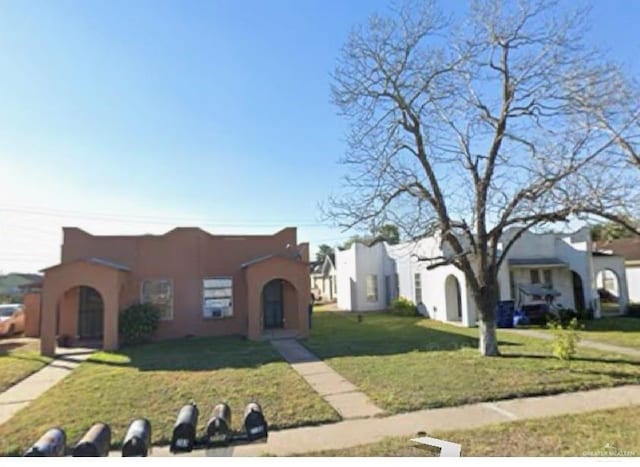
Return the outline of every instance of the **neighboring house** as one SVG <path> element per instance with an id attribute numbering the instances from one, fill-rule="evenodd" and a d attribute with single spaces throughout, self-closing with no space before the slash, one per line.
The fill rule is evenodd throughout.
<path id="1" fill-rule="evenodd" d="M 198 228 L 176 228 L 163 235 L 117 236 L 95 236 L 77 228 L 64 228 L 61 263 L 45 270 L 42 290 L 41 351 L 47 355 L 55 354 L 56 336 L 68 336 L 75 340 L 101 339 L 103 348 L 110 350 L 118 348 L 118 312 L 134 302 L 155 303 L 163 312 L 156 339 L 164 339 L 190 336 L 241 335 L 255 340 L 285 329 L 287 335 L 306 336 L 308 332 L 309 309 L 308 244 L 297 245 L 297 230 L 291 226 L 271 235 L 213 235 Z"/>
<path id="2" fill-rule="evenodd" d="M 326 302 L 331 302 L 336 300 L 336 269 L 334 263 L 333 255 L 326 255 L 323 262 L 312 262 L 310 276 L 311 292 L 315 300 Z"/>
<path id="3" fill-rule="evenodd" d="M 640 238 L 624 238 L 603 242 L 599 242 L 593 247 L 601 253 L 607 253 L 619 256 L 624 258 L 625 270 L 625 276 L 628 286 L 629 300 L 632 302 L 640 302 Z M 615 294 L 615 287 L 619 281 L 618 277 L 611 273 L 605 273 L 599 280 L 598 286 L 606 290 L 610 290 Z"/>
<path id="4" fill-rule="evenodd" d="M 431 261 L 425 259 L 450 255 L 448 248 L 442 249 L 438 238 L 427 238 L 392 246 L 381 242 L 370 247 L 356 243 L 348 250 L 337 252 L 336 260 L 338 291 L 338 307 L 345 310 L 364 311 L 386 309 L 394 298 L 402 296 L 414 302 L 422 313 L 440 321 L 458 322 L 469 327 L 476 324 L 478 313 L 462 272 L 451 265 L 428 270 Z M 517 306 L 543 303 L 543 296 L 535 296 L 537 292 L 552 291 L 556 296 L 555 303 L 559 306 L 576 309 L 593 308 L 598 317 L 600 308 L 595 282 L 598 272 L 607 269 L 622 277 L 619 283 L 621 310 L 628 303 L 626 281 L 623 276 L 624 266 L 620 257 L 592 253 L 589 230 L 585 228 L 573 234 L 537 234 L 526 232 L 520 237 L 509 251 L 498 274 L 501 300 L 514 300 Z M 515 230 L 505 232 L 504 241 L 515 234 Z"/>

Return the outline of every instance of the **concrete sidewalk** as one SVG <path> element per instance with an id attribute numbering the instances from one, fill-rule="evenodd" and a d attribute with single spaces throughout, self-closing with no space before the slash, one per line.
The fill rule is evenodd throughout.
<path id="1" fill-rule="evenodd" d="M 607 352 L 616 353 L 629 356 L 636 358 L 640 358 L 640 350 L 628 347 L 621 346 L 594 341 L 587 339 L 583 339 L 582 336 L 578 346 Z M 528 329 L 502 329 L 512 332 L 531 337 L 547 340 L 554 339 L 551 334 L 539 331 Z"/>
<path id="2" fill-rule="evenodd" d="M 4 424 L 20 410 L 28 405 L 34 400 L 67 376 L 83 361 L 87 359 L 95 350 L 91 349 L 73 348 L 58 350 L 58 356 L 51 363 L 21 381 L 0 394 L 0 425 Z"/>
<path id="3" fill-rule="evenodd" d="M 316 392 L 340 414 L 343 419 L 363 418 L 381 415 L 385 412 L 378 407 L 363 393 L 355 386 L 340 375 L 294 339 L 271 340 L 273 346 L 291 366 L 294 370 L 300 374 Z"/>
<path id="4" fill-rule="evenodd" d="M 420 431 L 428 435 L 438 431 L 475 428 L 491 424 L 509 422 L 519 420 L 588 412 L 598 410 L 626 407 L 640 404 L 640 385 L 627 385 L 618 387 L 548 396 L 516 399 L 446 408 L 431 409 L 379 418 L 357 419 L 319 426 L 283 430 L 270 433 L 266 443 L 196 451 L 181 456 L 251 456 L 268 455 L 287 456 L 331 449 L 341 449 L 380 441 L 386 437 L 399 436 L 417 436 Z M 152 456 L 171 456 L 168 447 L 153 448 Z M 114 452 L 114 456 L 120 455 Z"/>

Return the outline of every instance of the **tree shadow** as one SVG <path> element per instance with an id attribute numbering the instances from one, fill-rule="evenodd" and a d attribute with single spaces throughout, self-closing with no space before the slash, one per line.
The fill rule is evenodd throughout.
<path id="1" fill-rule="evenodd" d="M 26 344 L 15 342 L 1 342 L 0 340 L 0 356 L 4 356 L 9 354 L 12 351 L 22 347 L 26 345 Z"/>
<path id="2" fill-rule="evenodd" d="M 640 334 L 640 320 L 639 318 L 624 316 L 618 317 L 607 317 L 596 320 L 584 321 L 585 327 L 581 331 L 587 334 L 595 334 L 598 332 L 606 332 L 610 331 L 627 333 L 627 332 Z"/>
<path id="3" fill-rule="evenodd" d="M 476 349 L 480 346 L 478 337 L 468 335 L 468 328 L 462 328 L 460 333 L 440 328 L 420 326 L 425 318 L 401 317 L 394 317 L 384 313 L 364 313 L 361 321 L 356 313 L 328 313 L 315 317 L 318 327 L 311 330 L 311 337 L 303 342 L 308 348 L 322 358 L 329 358 L 351 356 L 381 356 L 417 352 L 454 351 L 464 349 Z M 500 339 L 499 346 L 519 346 L 523 344 Z"/>
<path id="4" fill-rule="evenodd" d="M 115 352 L 101 352 L 87 359 L 89 363 L 123 368 L 130 367 L 142 371 L 209 371 L 233 368 L 239 369 L 246 368 L 256 368 L 269 363 L 282 362 L 282 358 L 268 342 L 254 342 L 242 337 L 195 337 L 167 340 L 161 342 L 125 347 Z"/>
<path id="5" fill-rule="evenodd" d="M 616 358 L 609 358 L 579 357 L 573 357 L 570 362 L 604 363 L 605 364 L 625 364 L 640 367 L 640 360 L 631 360 Z M 551 355 L 520 353 L 511 353 L 507 354 L 502 354 L 499 358 L 512 359 L 530 359 L 553 360 L 560 362 L 557 358 Z M 588 371 L 579 370 L 586 373 Z"/>

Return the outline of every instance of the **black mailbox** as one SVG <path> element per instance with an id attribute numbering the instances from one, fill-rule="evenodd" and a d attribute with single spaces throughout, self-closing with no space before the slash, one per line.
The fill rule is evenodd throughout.
<path id="1" fill-rule="evenodd" d="M 221 438 L 226 441 L 231 435 L 231 408 L 226 404 L 222 403 L 216 405 L 213 410 L 211 417 L 207 424 L 207 436 L 210 438 Z"/>
<path id="2" fill-rule="evenodd" d="M 74 448 L 72 454 L 73 457 L 104 457 L 108 456 L 111 442 L 111 430 L 108 424 L 101 423 L 96 423 L 90 428 Z"/>
<path id="3" fill-rule="evenodd" d="M 259 404 L 252 402 L 246 406 L 244 418 L 244 425 L 248 442 L 249 441 L 254 441 L 262 438 L 266 438 L 268 434 L 268 427 L 261 408 Z"/>
<path id="4" fill-rule="evenodd" d="M 64 431 L 59 428 L 51 428 L 23 455 L 26 457 L 57 457 L 64 456 L 66 445 L 66 436 Z"/>
<path id="5" fill-rule="evenodd" d="M 122 449 L 122 457 L 146 457 L 151 443 L 151 427 L 150 422 L 146 419 L 136 419 L 131 422 L 124 438 Z"/>
<path id="6" fill-rule="evenodd" d="M 182 407 L 178 415 L 176 422 L 174 426 L 172 438 L 170 446 L 170 452 L 188 452 L 192 451 L 195 441 L 196 431 L 199 412 L 197 406 L 193 403 Z"/>

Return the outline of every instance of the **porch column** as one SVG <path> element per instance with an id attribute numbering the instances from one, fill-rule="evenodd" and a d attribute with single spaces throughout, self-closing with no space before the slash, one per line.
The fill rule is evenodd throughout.
<path id="1" fill-rule="evenodd" d="M 103 346 L 104 350 L 117 350 L 119 346 L 118 331 L 119 296 L 119 289 L 117 281 L 114 281 L 115 283 L 105 290 L 103 294 Z"/>
<path id="2" fill-rule="evenodd" d="M 56 330 L 57 320 L 56 313 L 57 293 L 56 289 L 51 287 L 45 279 L 42 294 L 41 322 L 40 327 L 40 350 L 42 355 L 51 357 L 55 356 L 56 344 Z"/>
<path id="3" fill-rule="evenodd" d="M 261 303 L 260 299 L 262 291 L 250 270 L 246 270 L 247 296 L 247 316 L 248 320 L 247 335 L 250 340 L 259 340 L 262 335 L 262 311 L 260 307 Z"/>

